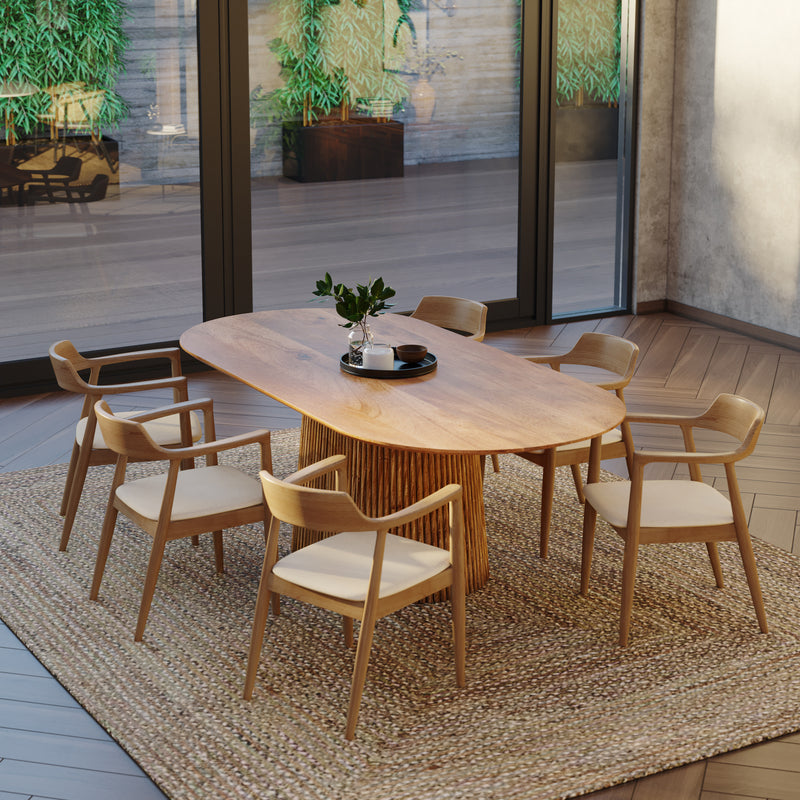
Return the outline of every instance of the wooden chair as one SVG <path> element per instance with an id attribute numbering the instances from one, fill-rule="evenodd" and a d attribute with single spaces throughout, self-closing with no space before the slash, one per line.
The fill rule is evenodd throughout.
<path id="1" fill-rule="evenodd" d="M 60 545 L 60 551 L 66 550 L 81 496 L 88 468 L 95 465 L 115 463 L 117 455 L 108 448 L 97 426 L 94 405 L 102 396 L 167 388 L 172 389 L 174 402 L 187 401 L 187 379 L 181 375 L 180 350 L 176 348 L 136 351 L 91 358 L 82 356 L 70 341 L 62 340 L 52 345 L 49 351 L 50 359 L 58 384 L 63 390 L 83 395 L 84 399 L 78 422 L 60 510 L 64 520 Z M 172 375 L 167 378 L 124 383 L 100 385 L 101 368 L 112 365 L 152 359 L 169 360 Z M 162 446 L 187 445 L 201 437 L 200 421 L 196 414 L 186 414 L 181 416 L 173 415 L 148 424 L 148 433 Z M 90 371 L 86 381 L 79 373 L 86 370 Z"/>
<path id="2" fill-rule="evenodd" d="M 465 685 L 465 552 L 461 487 L 452 483 L 404 509 L 373 519 L 362 514 L 348 493 L 345 455 L 328 458 L 299 471 L 282 481 L 265 472 L 260 473 L 266 502 L 272 517 L 255 610 L 244 692 L 245 700 L 252 698 L 271 595 L 275 614 L 282 594 L 343 615 L 345 639 L 348 648 L 353 644 L 353 619 L 361 619 L 346 726 L 346 739 L 354 737 L 376 620 L 450 586 L 457 685 Z M 432 513 L 448 506 L 450 551 L 388 533 L 390 529 Z M 333 534 L 278 560 L 278 537 L 280 521 Z M 323 475 L 335 476 L 336 490 L 314 489 L 303 485 Z"/>
<path id="3" fill-rule="evenodd" d="M 56 203 L 56 195 L 54 190 L 59 190 L 64 193 L 66 197 L 71 197 L 71 184 L 79 179 L 82 166 L 82 159 L 69 156 L 65 156 L 58 159 L 52 168 L 41 170 L 21 170 L 31 177 L 26 183 L 26 191 L 29 200 L 34 200 L 38 197 L 46 198 L 52 203 Z"/>
<path id="4" fill-rule="evenodd" d="M 102 399 L 95 404 L 95 413 L 105 441 L 118 457 L 100 540 L 90 595 L 90 599 L 97 600 L 117 518 L 120 511 L 153 538 L 134 640 L 142 639 L 167 541 L 213 532 L 216 568 L 218 573 L 224 573 L 222 529 L 262 521 L 266 529 L 266 512 L 259 480 L 232 467 L 218 464 L 218 453 L 251 444 L 260 444 L 260 469 L 271 470 L 270 432 L 264 429 L 219 440 L 215 438 L 212 400 L 203 399 L 171 405 L 125 418 L 114 415 Z M 203 410 L 205 441 L 191 446 L 171 449 L 156 444 L 143 423 L 192 411 Z M 135 480 L 125 481 L 128 460 L 169 462 L 168 472 Z M 181 461 L 205 456 L 207 466 L 181 470 Z"/>
<path id="5" fill-rule="evenodd" d="M 109 176 L 102 173 L 94 174 L 91 182 L 87 184 L 81 184 L 67 183 L 62 186 L 28 184 L 26 191 L 26 202 L 33 203 L 40 199 L 46 199 L 52 203 L 82 203 L 93 202 L 105 199 L 109 183 Z"/>
<path id="6" fill-rule="evenodd" d="M 463 298 L 444 296 L 424 296 L 410 316 L 437 326 L 459 333 L 477 341 L 483 341 L 486 330 L 487 306 L 479 302 Z"/>
<path id="7" fill-rule="evenodd" d="M 635 451 L 632 457 L 631 480 L 603 483 L 589 482 L 583 487 L 586 499 L 584 519 L 581 595 L 588 593 L 596 518 L 598 514 L 612 526 L 625 541 L 619 643 L 626 647 L 629 634 L 639 544 L 674 542 L 705 542 L 718 588 L 724 587 L 716 541 L 737 541 L 760 629 L 766 634 L 768 628 L 752 546 L 734 467 L 735 463 L 753 451 L 764 420 L 764 411 L 746 398 L 721 393 L 704 413 L 694 416 L 628 414 L 628 422 L 678 425 L 682 430 L 685 452 Z M 722 452 L 697 452 L 693 434 L 695 428 L 719 431 L 735 439 L 739 446 Z M 684 463 L 688 465 L 691 480 L 644 480 L 643 473 L 647 463 Z M 700 464 L 724 464 L 728 497 L 701 480 Z M 599 472 L 599 448 L 593 447 L 590 475 Z"/>
<path id="8" fill-rule="evenodd" d="M 606 374 L 594 383 L 599 387 L 614 392 L 624 402 L 623 389 L 629 384 L 634 371 L 639 350 L 636 344 L 622 338 L 606 334 L 590 332 L 582 335 L 576 344 L 568 353 L 561 355 L 526 357 L 530 361 L 549 365 L 558 372 L 564 364 L 590 367 L 603 370 Z M 542 467 L 542 491 L 540 525 L 540 558 L 547 558 L 552 511 L 556 467 L 570 465 L 579 501 L 583 503 L 583 480 L 579 465 L 589 462 L 590 440 L 584 440 L 571 444 L 548 449 L 517 453 L 517 455 Z M 625 457 L 630 468 L 630 456 L 633 446 L 629 423 L 626 419 L 619 428 L 603 435 L 601 460 Z"/>

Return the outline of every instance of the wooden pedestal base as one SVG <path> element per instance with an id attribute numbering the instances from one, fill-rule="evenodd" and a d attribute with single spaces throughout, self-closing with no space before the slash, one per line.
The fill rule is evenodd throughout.
<path id="1" fill-rule="evenodd" d="M 360 508 L 369 516 L 378 516 L 394 512 L 451 483 L 460 484 L 463 489 L 466 544 L 466 581 L 468 593 L 482 587 L 488 579 L 488 553 L 485 524 L 481 457 L 476 455 L 440 454 L 393 449 L 369 443 L 340 434 L 309 418 L 303 416 L 298 469 L 332 455 L 341 454 L 347 455 L 350 478 L 350 492 Z M 441 547 L 448 548 L 446 517 L 444 508 L 439 515 L 434 514 L 392 532 Z M 297 549 L 320 539 L 323 534 L 305 529 L 294 529 L 293 549 Z"/>

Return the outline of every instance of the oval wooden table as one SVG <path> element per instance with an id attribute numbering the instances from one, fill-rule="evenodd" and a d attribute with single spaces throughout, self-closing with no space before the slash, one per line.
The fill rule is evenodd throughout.
<path id="1" fill-rule="evenodd" d="M 353 497 L 366 514 L 381 515 L 396 510 L 451 482 L 463 485 L 469 592 L 481 587 L 488 578 L 488 555 L 482 489 L 482 456 L 544 448 L 599 436 L 619 424 L 625 413 L 623 404 L 611 393 L 486 345 L 401 314 L 385 314 L 370 322 L 377 342 L 425 344 L 438 360 L 437 370 L 420 377 L 388 380 L 356 376 L 341 371 L 339 361 L 347 347 L 347 334 L 333 308 L 311 307 L 300 309 L 266 311 L 221 318 L 197 325 L 184 333 L 179 343 L 187 353 L 302 413 L 299 467 L 339 452 L 348 455 Z M 443 519 L 430 518 L 398 532 L 445 548 Z M 295 531 L 293 547 L 301 547 L 318 538 L 314 531 Z"/>

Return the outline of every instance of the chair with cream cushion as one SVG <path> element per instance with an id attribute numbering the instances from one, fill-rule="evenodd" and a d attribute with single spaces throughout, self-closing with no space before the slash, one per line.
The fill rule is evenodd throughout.
<path id="1" fill-rule="evenodd" d="M 353 644 L 353 619 L 361 619 L 346 726 L 346 739 L 352 739 L 355 731 L 376 620 L 450 586 L 457 685 L 465 685 L 465 590 L 462 488 L 452 483 L 404 509 L 374 519 L 362 513 L 347 492 L 346 456 L 332 456 L 281 480 L 265 472 L 261 473 L 264 495 L 272 517 L 257 598 L 244 691 L 245 700 L 252 698 L 270 600 L 277 614 L 279 595 L 285 595 L 343 615 L 345 639 L 348 648 Z M 392 529 L 448 506 L 448 516 L 440 511 L 439 518 L 449 522 L 449 551 L 387 532 Z M 334 534 L 278 559 L 278 537 L 280 522 Z M 335 477 L 335 490 L 313 488 L 303 485 L 322 476 Z"/>
<path id="2" fill-rule="evenodd" d="M 547 364 L 559 372 L 564 365 L 573 365 L 602 371 L 602 375 L 590 381 L 599 387 L 613 392 L 624 402 L 624 389 L 630 383 L 635 367 L 639 349 L 635 343 L 619 337 L 603 333 L 587 332 L 582 335 L 574 347 L 563 355 L 532 356 L 525 359 L 535 363 Z M 529 451 L 515 454 L 542 467 L 542 493 L 540 527 L 540 557 L 547 558 L 552 511 L 556 467 L 570 466 L 579 500 L 583 504 L 583 480 L 580 470 L 580 465 L 589 461 L 590 440 L 584 440 L 573 443 L 543 450 Z M 630 468 L 630 453 L 633 447 L 629 423 L 624 420 L 621 426 L 603 435 L 602 440 L 602 460 L 625 457 Z"/>
<path id="3" fill-rule="evenodd" d="M 716 543 L 720 541 L 737 541 L 760 629 L 766 633 L 768 628 L 752 546 L 735 471 L 734 464 L 752 453 L 764 420 L 764 412 L 758 405 L 742 397 L 721 393 L 704 413 L 694 416 L 628 414 L 628 422 L 677 425 L 683 433 L 684 452 L 635 451 L 632 456 L 631 481 L 591 482 L 584 486 L 585 500 L 581 594 L 588 594 L 596 517 L 604 518 L 625 541 L 619 643 L 624 647 L 628 641 L 639 544 L 675 542 L 705 542 L 718 588 L 723 588 L 723 579 Z M 719 452 L 697 452 L 693 429 L 718 431 L 736 441 L 737 447 Z M 644 466 L 652 463 L 682 463 L 688 465 L 691 480 L 644 480 Z M 700 464 L 723 464 L 725 470 L 727 497 L 713 487 L 703 482 L 700 470 Z M 599 448 L 593 448 L 590 475 L 599 472 Z"/>
<path id="4" fill-rule="evenodd" d="M 126 418 L 114 415 L 102 399 L 94 406 L 97 420 L 105 440 L 118 457 L 100 540 L 90 595 L 90 599 L 97 600 L 118 514 L 122 513 L 153 538 L 134 640 L 142 639 L 167 541 L 213 532 L 216 568 L 218 573 L 224 572 L 222 529 L 258 522 L 264 523 L 266 536 L 266 511 L 260 483 L 256 478 L 230 466 L 218 464 L 218 453 L 251 444 L 260 445 L 260 469 L 271 469 L 270 433 L 266 429 L 216 440 L 212 400 L 201 399 L 140 413 Z M 144 423 L 195 410 L 203 411 L 205 441 L 187 447 L 165 448 L 154 441 Z M 129 481 L 125 481 L 127 461 L 169 461 L 168 472 Z M 181 461 L 204 456 L 206 466 L 181 470 Z"/>
<path id="5" fill-rule="evenodd" d="M 82 395 L 84 399 L 77 426 L 60 511 L 64 518 L 60 547 L 63 552 L 67 547 L 89 466 L 115 463 L 117 455 L 109 449 L 97 427 L 94 405 L 102 396 L 135 393 L 150 390 L 171 389 L 174 403 L 188 400 L 187 379 L 181 373 L 180 348 L 169 348 L 119 353 L 96 357 L 84 357 L 70 341 L 64 340 L 51 345 L 49 352 L 50 360 L 58 383 L 62 390 Z M 149 435 L 160 445 L 168 447 L 186 445 L 201 438 L 200 420 L 193 412 L 156 419 L 147 424 Z M 108 366 L 151 360 L 168 360 L 171 372 L 169 378 L 100 385 L 101 369 Z M 122 412 L 117 415 L 121 416 L 137 412 Z M 85 379 L 79 373 L 89 371 Z"/>

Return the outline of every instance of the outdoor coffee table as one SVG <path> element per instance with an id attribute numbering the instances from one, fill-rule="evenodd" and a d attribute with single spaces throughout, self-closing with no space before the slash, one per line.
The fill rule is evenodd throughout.
<path id="1" fill-rule="evenodd" d="M 385 314 L 370 322 L 377 342 L 424 344 L 437 359 L 437 369 L 419 377 L 386 380 L 356 376 L 343 371 L 339 366 L 348 341 L 334 310 L 322 307 L 266 311 L 220 318 L 197 325 L 184 333 L 179 343 L 189 354 L 302 413 L 299 468 L 338 452 L 348 456 L 353 497 L 367 515 L 384 515 L 411 503 L 451 482 L 463 486 L 467 556 L 467 591 L 478 589 L 488 579 L 488 555 L 483 500 L 482 456 L 543 448 L 596 437 L 618 425 L 625 414 L 624 406 L 612 393 L 462 336 L 400 314 Z M 400 533 L 446 548 L 444 525 L 434 518 L 403 529 Z M 293 546 L 299 548 L 320 537 L 314 531 L 295 531 Z"/>

